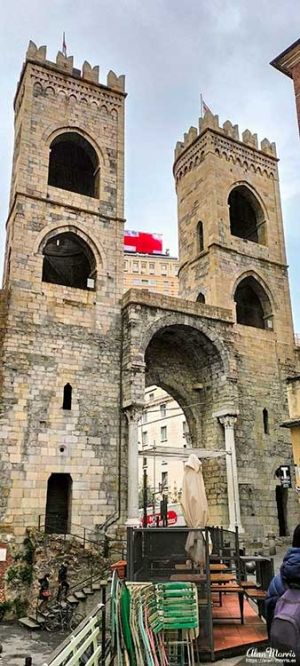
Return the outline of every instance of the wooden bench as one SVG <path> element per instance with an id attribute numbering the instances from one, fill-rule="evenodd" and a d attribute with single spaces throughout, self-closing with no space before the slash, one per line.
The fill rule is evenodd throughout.
<path id="1" fill-rule="evenodd" d="M 238 585 L 230 583 L 224 584 L 215 584 L 217 583 L 211 585 L 211 594 L 215 593 L 219 593 L 219 598 L 220 606 L 222 606 L 222 594 L 238 594 L 238 598 L 240 610 L 240 618 L 235 618 L 231 617 L 225 618 L 220 618 L 220 620 L 227 619 L 241 619 L 241 624 L 244 625 L 244 589 Z"/>

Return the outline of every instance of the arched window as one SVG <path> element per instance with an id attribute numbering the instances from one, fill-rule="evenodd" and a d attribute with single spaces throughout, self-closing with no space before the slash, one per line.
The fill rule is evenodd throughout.
<path id="1" fill-rule="evenodd" d="M 65 410 L 71 410 L 72 406 L 72 386 L 68 383 L 64 386 L 63 397 L 63 404 L 62 408 Z"/>
<path id="2" fill-rule="evenodd" d="M 262 208 L 255 196 L 246 186 L 242 185 L 236 187 L 231 191 L 228 199 L 230 222 L 230 230 L 232 235 L 247 240 L 261 244 L 266 244 L 265 220 Z"/>
<path id="3" fill-rule="evenodd" d="M 93 289 L 95 285 L 96 269 L 95 259 L 87 243 L 73 232 L 64 232 L 49 239 L 44 248 L 43 253 L 44 254 L 42 280 L 46 282 L 68 286 L 81 289 Z"/>
<path id="4" fill-rule="evenodd" d="M 197 225 L 197 247 L 198 253 L 202 252 L 204 249 L 204 239 L 203 224 L 200 220 Z"/>
<path id="5" fill-rule="evenodd" d="M 265 434 L 269 434 L 269 422 L 268 411 L 265 407 L 263 410 L 263 422 L 264 432 Z"/>
<path id="6" fill-rule="evenodd" d="M 75 132 L 65 132 L 56 137 L 53 141 L 50 147 L 49 169 L 48 176 L 48 184 L 55 187 L 96 198 L 99 194 L 99 164 L 97 155 L 91 144 L 79 134 Z"/>
<path id="7" fill-rule="evenodd" d="M 254 277 L 250 276 L 245 278 L 239 283 L 235 292 L 234 299 L 236 303 L 236 309 L 237 323 L 249 326 L 272 329 L 273 326 L 272 321 L 271 305 L 268 297 L 264 289 Z"/>
<path id="8" fill-rule="evenodd" d="M 197 297 L 196 301 L 200 303 L 205 303 L 205 297 L 203 293 L 201 292 L 200 291 Z"/>

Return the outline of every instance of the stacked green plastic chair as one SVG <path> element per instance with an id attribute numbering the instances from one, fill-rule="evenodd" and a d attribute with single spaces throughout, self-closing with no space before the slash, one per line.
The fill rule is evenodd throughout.
<path id="1" fill-rule="evenodd" d="M 129 582 L 125 583 L 114 580 L 113 585 L 112 603 L 113 607 L 112 627 L 118 666 L 164 666 L 194 666 L 194 648 L 193 641 L 198 634 L 198 609 L 197 590 L 196 586 L 190 583 L 162 583 L 155 585 L 143 582 Z"/>
<path id="2" fill-rule="evenodd" d="M 161 583 L 156 585 L 156 591 L 158 603 L 158 607 L 162 612 L 162 620 L 164 636 L 164 642 L 168 658 L 168 662 L 169 666 L 194 666 L 195 662 L 194 653 L 194 642 L 199 633 L 198 595 L 196 586 L 191 583 L 177 582 Z M 199 663 L 198 647 L 196 642 L 197 663 Z"/>

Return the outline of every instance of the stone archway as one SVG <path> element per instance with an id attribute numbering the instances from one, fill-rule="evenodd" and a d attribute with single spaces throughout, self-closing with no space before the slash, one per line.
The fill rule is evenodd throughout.
<path id="1" fill-rule="evenodd" d="M 211 322 L 198 317 L 184 317 L 179 313 L 169 314 L 162 312 L 158 318 L 150 317 L 149 308 L 143 312 L 139 311 L 139 325 L 136 319 L 131 318 L 126 341 L 126 366 L 124 363 L 124 389 L 123 402 L 128 421 L 128 525 L 136 524 L 137 508 L 137 493 L 134 489 L 134 476 L 138 477 L 137 464 L 138 432 L 138 422 L 142 412 L 145 386 L 155 385 L 167 391 L 180 405 L 185 415 L 193 447 L 203 448 L 227 451 L 225 426 L 220 416 L 236 414 L 236 385 L 228 379 L 233 365 L 223 339 Z M 212 524 L 234 525 L 228 504 L 229 492 L 229 479 L 234 477 L 232 468 L 227 463 L 224 457 L 204 461 L 203 469 L 208 497 L 210 503 Z M 235 497 L 238 501 L 237 473 L 235 473 Z M 230 446 L 234 447 L 234 435 Z M 235 455 L 232 459 L 236 467 Z"/>
<path id="2" fill-rule="evenodd" d="M 181 324 L 165 326 L 155 332 L 148 344 L 145 353 L 145 386 L 156 385 L 167 391 L 180 405 L 185 415 L 191 439 L 191 447 L 206 448 L 210 450 L 224 448 L 224 435 L 223 430 L 214 415 L 229 399 L 228 386 L 224 380 L 224 364 L 218 349 L 204 333 L 191 326 Z M 210 460 L 203 460 L 203 472 L 208 498 L 211 508 L 211 518 L 213 522 L 226 524 L 228 519 L 226 465 L 224 458 Z"/>

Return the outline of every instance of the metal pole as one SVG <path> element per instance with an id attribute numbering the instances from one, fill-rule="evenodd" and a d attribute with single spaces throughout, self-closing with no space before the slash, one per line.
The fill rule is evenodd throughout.
<path id="1" fill-rule="evenodd" d="M 103 666 L 105 666 L 106 656 L 106 593 L 107 581 L 103 579 L 100 583 L 101 587 L 101 598 L 103 606 L 102 611 L 101 637 L 101 662 Z"/>
<path id="2" fill-rule="evenodd" d="M 148 481 L 147 472 L 147 458 L 143 458 L 143 527 L 146 528 L 147 526 L 147 505 L 148 501 L 147 492 L 147 485 Z"/>

